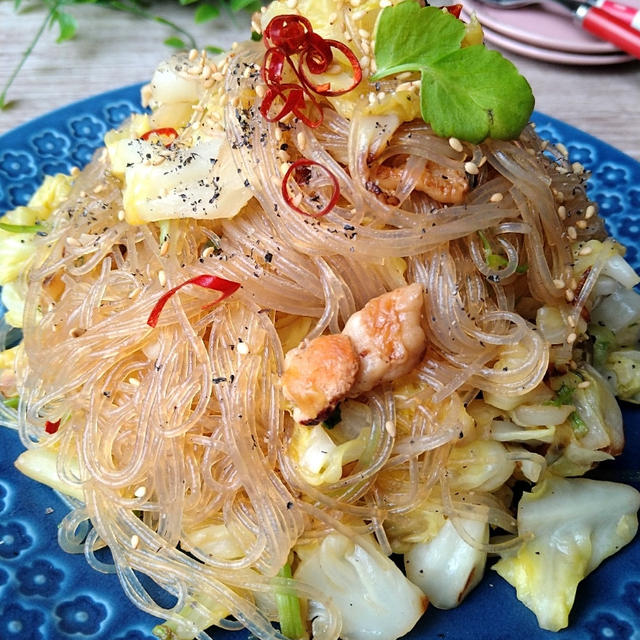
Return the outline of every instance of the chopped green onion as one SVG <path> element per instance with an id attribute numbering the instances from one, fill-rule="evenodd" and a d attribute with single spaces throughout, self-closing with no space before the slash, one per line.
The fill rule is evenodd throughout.
<path id="1" fill-rule="evenodd" d="M 306 630 L 302 618 L 299 598 L 288 588 L 278 588 L 276 591 L 276 600 L 281 631 L 283 635 L 294 640 L 306 637 Z M 286 563 L 280 570 L 277 575 L 284 578 L 292 579 L 292 573 L 290 564 Z"/>
<path id="2" fill-rule="evenodd" d="M 603 367 L 607 359 L 609 352 L 615 348 L 616 344 L 615 336 L 611 330 L 606 327 L 600 326 L 594 323 L 589 326 L 588 334 L 593 338 L 593 365 L 598 369 Z"/>
<path id="3" fill-rule="evenodd" d="M 6 407 L 10 408 L 14 408 L 14 409 L 18 407 L 20 398 L 16 394 L 16 396 L 9 397 L 5 399 L 4 399 L 3 403 Z"/>
<path id="4" fill-rule="evenodd" d="M 589 430 L 587 425 L 584 421 L 579 415 L 576 411 L 575 411 L 570 414 L 569 419 L 571 423 L 571 426 L 574 432 L 577 437 L 581 437 L 587 434 Z"/>
<path id="5" fill-rule="evenodd" d="M 44 227 L 40 225 L 18 225 L 0 222 L 0 229 L 12 233 L 47 233 Z"/>

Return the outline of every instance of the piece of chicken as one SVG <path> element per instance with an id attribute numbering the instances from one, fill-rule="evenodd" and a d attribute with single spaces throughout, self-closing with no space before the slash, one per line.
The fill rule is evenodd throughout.
<path id="1" fill-rule="evenodd" d="M 308 425 L 317 424 L 328 417 L 340 400 L 348 396 L 355 397 L 385 381 L 390 381 L 411 371 L 419 362 L 426 348 L 426 337 L 421 325 L 421 317 L 423 306 L 423 291 L 421 285 L 416 283 L 394 290 L 372 299 L 360 310 L 349 318 L 341 334 L 323 335 L 289 352 L 285 359 L 285 370 L 282 377 L 283 394 L 293 405 L 293 416 L 296 421 Z"/>
<path id="2" fill-rule="evenodd" d="M 382 382 L 391 381 L 411 371 L 419 362 L 426 348 L 426 337 L 421 325 L 421 316 L 423 308 L 423 290 L 421 285 L 415 283 L 405 287 L 399 288 L 372 299 L 362 309 L 351 316 L 346 323 L 342 333 L 350 338 L 360 359 L 360 365 L 356 379 L 347 395 L 354 397 L 371 389 Z"/>
<path id="3" fill-rule="evenodd" d="M 293 417 L 297 422 L 307 425 L 317 424 L 328 417 L 338 403 L 346 394 L 354 383 L 359 367 L 359 360 L 357 354 L 349 337 L 341 334 L 321 336 L 288 352 L 285 358 L 285 368 L 282 378 L 282 387 L 284 395 L 293 405 Z"/>
<path id="4" fill-rule="evenodd" d="M 464 172 L 439 165 L 427 160 L 425 167 L 416 184 L 415 189 L 426 194 L 436 201 L 445 204 L 462 204 L 469 190 L 469 183 Z M 391 192 L 395 191 L 404 171 L 404 166 L 394 166 L 380 165 L 375 172 L 375 182 L 384 192 Z"/>

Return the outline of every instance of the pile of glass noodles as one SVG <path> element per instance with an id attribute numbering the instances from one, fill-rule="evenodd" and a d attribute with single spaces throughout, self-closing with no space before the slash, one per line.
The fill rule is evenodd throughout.
<path id="1" fill-rule="evenodd" d="M 639 493 L 623 485 L 575 477 L 621 451 L 624 441 L 620 410 L 605 377 L 594 327 L 604 331 L 599 302 L 629 295 L 638 281 L 585 193 L 585 173 L 527 127 L 515 141 L 488 140 L 478 145 L 440 138 L 414 112 L 418 99 L 412 79 L 391 77 L 375 87 L 366 82 L 338 96 L 315 96 L 323 120 L 318 125 L 309 113 L 265 117 L 264 42 L 247 42 L 215 61 L 196 51 L 163 62 L 143 94 L 153 113 L 135 116 L 106 137 L 106 146 L 89 165 L 38 209 L 42 233 L 23 233 L 21 270 L 3 288 L 15 324 L 22 324 L 23 342 L 11 351 L 14 391 L 5 375 L 3 393 L 20 397 L 13 419 L 28 450 L 16 461 L 21 470 L 67 495 L 72 508 L 61 524 L 59 542 L 69 552 L 83 552 L 98 571 L 116 571 L 126 593 L 137 606 L 167 621 L 154 631 L 163 638 L 205 638 L 209 626 L 247 627 L 257 638 L 395 638 L 409 632 L 428 606 L 454 608 L 481 578 L 488 557 L 500 556 L 495 566 L 546 629 L 565 627 L 578 581 L 636 534 Z M 355 52 L 364 50 L 364 22 L 378 9 L 334 17 Z M 319 410 L 299 419 L 302 401 L 283 381 L 321 395 Z M 175 605 L 163 608 L 141 573 L 175 597 Z M 349 373 L 333 346 L 345 344 L 356 367 Z M 375 348 L 382 354 L 370 380 L 362 369 Z M 276 3 L 262 15 L 262 29 L 271 15 L 290 11 Z M 401 343 L 409 322 L 418 340 Z M 99 550 L 109 547 L 114 564 L 106 564 Z M 587 535 L 593 542 L 587 551 L 578 542 Z M 403 553 L 405 572 L 392 558 Z M 394 369 L 398 348 L 405 364 Z"/>

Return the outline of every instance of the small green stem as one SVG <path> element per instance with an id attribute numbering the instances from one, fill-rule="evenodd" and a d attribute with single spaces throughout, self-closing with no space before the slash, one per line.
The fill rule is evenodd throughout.
<path id="1" fill-rule="evenodd" d="M 7 105 L 6 98 L 7 93 L 21 69 L 35 47 L 47 25 L 61 4 L 61 0 L 57 0 L 52 7 L 43 21 L 30 44 L 23 54 L 18 64 L 14 69 L 4 86 L 0 95 L 0 109 L 4 109 Z"/>
<path id="2" fill-rule="evenodd" d="M 276 600 L 281 631 L 283 635 L 293 640 L 297 640 L 306 637 L 306 630 L 302 619 L 299 599 L 290 588 L 278 588 L 276 591 Z M 291 579 L 292 575 L 291 566 L 287 562 L 278 573 L 279 577 Z"/>

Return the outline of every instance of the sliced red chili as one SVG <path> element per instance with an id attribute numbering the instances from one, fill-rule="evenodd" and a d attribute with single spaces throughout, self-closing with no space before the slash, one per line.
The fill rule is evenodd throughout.
<path id="1" fill-rule="evenodd" d="M 331 48 L 339 50 L 347 59 L 352 68 L 353 76 L 352 82 L 347 88 L 332 90 L 330 88 L 330 83 L 324 83 L 320 85 L 314 84 L 305 73 L 303 64 L 300 65 L 299 72 L 306 86 L 316 93 L 328 97 L 340 96 L 353 90 L 362 80 L 362 69 L 357 57 L 351 49 L 343 43 L 335 40 L 323 39 L 323 45 L 314 47 L 304 51 L 301 55 L 301 61 L 304 62 L 311 73 L 317 74 L 326 72 L 333 61 L 333 55 Z"/>
<path id="2" fill-rule="evenodd" d="M 230 281 L 220 277 L 207 274 L 203 274 L 189 279 L 178 285 L 165 293 L 155 304 L 147 320 L 147 324 L 152 327 L 156 327 L 161 313 L 168 300 L 179 290 L 186 285 L 193 284 L 205 288 L 218 291 L 222 294 L 213 304 L 217 304 L 237 290 L 241 286 L 240 283 Z"/>
<path id="3" fill-rule="evenodd" d="M 269 87 L 260 105 L 260 113 L 268 122 L 276 122 L 282 119 L 289 113 L 294 111 L 306 102 L 305 101 L 303 88 L 296 84 L 289 83 Z M 273 114 L 273 110 L 274 102 L 277 106 L 281 104 L 280 110 Z"/>
<path id="4" fill-rule="evenodd" d="M 275 46 L 279 47 L 288 55 L 300 52 L 305 46 L 308 35 L 314 31 L 309 20 L 302 16 L 293 14 L 285 14 L 274 17 L 267 26 L 264 32 L 264 37 Z"/>
<path id="5" fill-rule="evenodd" d="M 153 134 L 161 138 L 163 137 L 172 138 L 165 146 L 170 146 L 174 139 L 178 137 L 178 133 L 177 130 L 171 127 L 164 127 L 160 128 L 153 129 L 144 133 L 140 138 L 144 140 L 148 140 Z"/>
<path id="6" fill-rule="evenodd" d="M 270 122 L 279 121 L 291 112 L 310 128 L 320 126 L 323 118 L 321 106 L 311 94 L 313 93 L 329 97 L 342 95 L 350 91 L 358 85 L 362 78 L 362 70 L 355 54 L 342 42 L 323 38 L 313 31 L 312 25 L 306 18 L 296 15 L 282 15 L 272 18 L 264 32 L 265 39 L 269 45 L 265 53 L 261 74 L 262 78 L 268 89 L 260 106 L 260 112 Z M 353 70 L 353 80 L 348 87 L 341 89 L 332 89 L 330 82 L 316 83 L 308 76 L 326 73 L 335 59 L 333 49 L 340 51 L 347 59 Z M 295 83 L 283 81 L 287 63 L 300 82 L 299 91 L 294 90 Z M 299 62 L 297 66 L 290 57 L 295 54 L 299 54 Z M 282 104 L 281 108 L 274 113 L 274 104 Z"/>
<path id="7" fill-rule="evenodd" d="M 60 419 L 54 422 L 50 421 L 46 421 L 45 426 L 45 432 L 49 434 L 53 434 L 57 432 L 59 428 L 61 420 Z"/>
<path id="8" fill-rule="evenodd" d="M 446 10 L 457 18 L 459 19 L 463 5 L 461 4 L 453 4 L 455 5 L 450 5 L 446 7 Z"/>
<path id="9" fill-rule="evenodd" d="M 282 186 L 282 193 L 283 197 L 289 206 L 299 213 L 316 218 L 322 217 L 332 210 L 339 198 L 340 194 L 339 184 L 337 178 L 332 172 L 321 164 L 309 159 L 303 158 L 294 162 L 288 169 L 283 179 Z M 289 192 L 288 185 L 289 181 L 292 177 L 298 186 L 302 182 L 307 182 L 311 176 L 310 168 L 317 167 L 326 173 L 329 177 L 333 185 L 333 191 L 328 203 L 322 210 L 312 213 L 297 206 Z"/>

